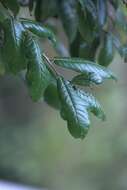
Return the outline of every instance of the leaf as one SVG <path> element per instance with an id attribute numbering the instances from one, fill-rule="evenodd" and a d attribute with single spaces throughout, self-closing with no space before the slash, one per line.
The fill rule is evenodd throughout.
<path id="1" fill-rule="evenodd" d="M 121 0 L 123 1 L 119 1 L 119 7 L 125 16 L 127 16 L 127 4 L 126 0 Z"/>
<path id="2" fill-rule="evenodd" d="M 29 10 L 31 13 L 34 7 L 34 4 L 35 0 L 29 0 Z"/>
<path id="3" fill-rule="evenodd" d="M 121 9 L 121 6 L 117 9 L 116 14 L 116 20 L 115 21 L 117 22 L 115 22 L 118 29 L 119 30 L 123 29 L 121 30 L 124 31 L 126 34 L 127 30 L 127 21 L 126 17 L 124 13 Z"/>
<path id="4" fill-rule="evenodd" d="M 76 0 L 60 0 L 62 1 L 58 1 L 59 10 L 59 14 L 62 21 L 63 26 L 70 42 L 71 42 L 75 39 L 78 27 L 78 21 L 77 8 L 77 4 Z"/>
<path id="5" fill-rule="evenodd" d="M 72 83 L 76 85 L 87 86 L 93 85 L 92 84 L 96 82 L 93 80 L 92 74 L 81 74 L 76 76 L 71 80 L 71 84 Z"/>
<path id="6" fill-rule="evenodd" d="M 21 23 L 14 19 L 9 19 L 4 22 L 4 45 L 1 51 L 2 51 L 2 54 L 3 60 L 5 63 L 6 69 L 7 71 L 12 73 L 15 74 L 23 69 L 27 68 L 26 67 L 26 60 L 24 54 L 25 49 L 24 48 L 24 33 L 25 31 Z"/>
<path id="7" fill-rule="evenodd" d="M 40 24 L 34 21 L 30 20 L 28 20 L 23 18 L 21 19 L 20 20 L 22 24 L 23 24 L 24 28 L 28 30 L 34 34 L 41 38 L 47 38 L 52 42 L 53 46 L 58 54 L 64 56 L 69 56 L 69 53 L 63 44 L 57 39 L 55 34 L 47 27 L 43 26 Z"/>
<path id="8" fill-rule="evenodd" d="M 77 91 L 77 95 L 82 99 L 83 102 L 84 100 L 86 107 L 87 111 L 90 111 L 91 112 L 97 117 L 103 121 L 107 120 L 106 119 L 105 113 L 104 112 L 100 104 L 93 95 L 87 92 L 85 92 L 81 90 L 78 89 Z"/>
<path id="9" fill-rule="evenodd" d="M 82 58 L 92 61 L 96 60 L 95 59 L 96 53 L 98 48 L 100 44 L 100 36 L 96 36 L 96 39 L 95 37 L 92 43 L 83 42 L 83 41 L 80 42 L 79 53 L 79 57 Z"/>
<path id="10" fill-rule="evenodd" d="M 85 12 L 85 9 L 87 9 L 93 17 L 95 20 L 97 16 L 97 11 L 96 6 L 93 2 L 92 0 L 79 0 L 79 1 L 81 5 Z"/>
<path id="11" fill-rule="evenodd" d="M 2 4 L 6 7 L 10 9 L 14 14 L 16 16 L 18 14 L 19 10 L 20 6 L 19 8 L 19 4 L 17 0 L 10 0 L 12 1 L 8 0 L 1 0 Z"/>
<path id="12" fill-rule="evenodd" d="M 78 32 L 74 41 L 72 41 L 74 42 L 70 44 L 70 48 L 71 56 L 74 57 L 78 57 L 86 59 L 93 61 L 94 61 L 97 49 L 100 43 L 100 38 L 98 36 L 91 42 L 93 43 L 89 43 L 83 40 L 83 39 L 79 32 Z M 66 57 L 65 55 L 64 57 Z"/>
<path id="13" fill-rule="evenodd" d="M 2 4 L 0 1 L 0 24 L 4 24 L 4 21 L 9 18 L 10 18 L 10 14 L 9 16 L 8 12 Z"/>
<path id="14" fill-rule="evenodd" d="M 106 35 L 105 33 L 104 40 L 100 49 L 100 51 L 98 57 L 98 63 L 103 66 L 107 67 L 113 60 L 114 56 L 114 51 L 113 38 L 111 34 L 107 33 Z"/>
<path id="15" fill-rule="evenodd" d="M 83 139 L 86 135 L 88 131 L 90 123 L 88 112 L 89 111 L 93 112 L 95 115 L 104 120 L 105 116 L 100 106 L 100 105 L 92 95 L 84 92 L 80 90 L 75 90 L 68 81 L 63 80 L 65 79 L 59 78 L 57 82 L 58 90 L 59 95 L 61 103 L 61 115 L 63 119 L 67 121 L 68 128 L 72 136 L 76 138 L 80 138 Z"/>
<path id="16" fill-rule="evenodd" d="M 121 40 L 118 36 L 112 35 L 113 39 L 113 43 L 116 49 L 122 58 L 125 57 L 123 56 L 127 54 L 124 54 L 125 52 L 125 50 L 122 44 Z"/>
<path id="17" fill-rule="evenodd" d="M 121 56 L 124 60 L 126 63 L 127 61 L 127 44 L 124 44 L 124 45 L 120 47 L 119 52 Z"/>
<path id="18" fill-rule="evenodd" d="M 28 64 L 26 76 L 26 80 L 30 95 L 33 100 L 36 101 L 42 97 L 44 93 L 45 90 L 51 81 L 52 78 L 51 75 L 48 70 L 44 62 L 41 52 L 40 48 L 37 42 L 33 37 L 34 36 L 29 35 L 29 33 L 26 33 L 26 55 L 28 60 Z"/>
<path id="19" fill-rule="evenodd" d="M 53 83 L 49 84 L 49 85 L 46 89 L 44 93 L 44 101 L 50 106 L 56 109 L 60 109 L 60 102 L 57 89 L 57 85 L 54 83 Z"/>
<path id="20" fill-rule="evenodd" d="M 111 2 L 114 8 L 117 9 L 119 5 L 119 0 L 111 0 Z"/>
<path id="21" fill-rule="evenodd" d="M 78 28 L 81 35 L 84 40 L 88 43 L 94 42 L 93 41 L 96 36 L 97 28 L 97 26 L 95 20 L 91 17 L 90 13 L 86 10 L 85 12 L 83 11 L 80 4 L 78 4 L 78 9 L 77 7 L 78 13 Z"/>
<path id="22" fill-rule="evenodd" d="M 81 36 L 79 32 L 77 32 L 76 36 L 72 43 L 70 43 L 69 50 L 72 57 L 78 57 L 79 55 L 79 49 L 81 38 Z M 68 56 L 64 56 L 62 57 L 66 57 Z"/>
<path id="23" fill-rule="evenodd" d="M 92 43 L 83 42 L 83 40 L 80 44 L 79 51 L 79 57 L 82 58 L 90 60 L 92 59 L 93 60 L 94 59 L 94 55 L 95 51 L 91 51 L 91 45 Z"/>
<path id="24" fill-rule="evenodd" d="M 49 1 L 45 0 L 36 0 L 35 15 L 36 20 L 42 22 L 49 18 L 49 17 L 53 17 L 53 16 L 57 15 L 57 0 L 47 0 Z"/>
<path id="25" fill-rule="evenodd" d="M 125 43 L 126 44 L 122 44 L 122 43 L 119 38 L 120 37 L 118 37 L 114 35 L 113 36 L 113 42 L 115 47 L 120 55 L 124 60 L 126 63 L 127 61 L 127 44 Z"/>
<path id="26" fill-rule="evenodd" d="M 0 53 L 0 76 L 3 76 L 5 73 L 5 67 L 2 59 L 1 52 Z M 1 47 L 0 46 L 0 48 L 1 48 Z"/>
<path id="27" fill-rule="evenodd" d="M 98 19 L 99 24 L 102 28 L 104 26 L 107 20 L 107 1 L 103 0 L 97 0 L 97 5 Z"/>
<path id="28" fill-rule="evenodd" d="M 52 42 L 53 46 L 57 52 L 59 54 L 63 56 L 63 55 L 65 56 L 69 56 L 69 53 L 62 43 L 57 40 L 56 35 L 47 27 L 43 26 L 37 22 L 30 20 L 28 20 L 23 18 L 21 19 L 20 20 L 22 24 L 23 24 L 24 28 L 30 31 L 34 34 L 41 38 L 47 38 Z"/>
<path id="29" fill-rule="evenodd" d="M 54 63 L 57 65 L 61 66 L 65 68 L 70 69 L 83 74 L 90 74 L 91 78 L 91 79 L 95 84 L 99 84 L 103 82 L 106 79 L 112 79 L 116 80 L 116 78 L 111 71 L 104 67 L 91 61 L 83 60 L 85 59 L 75 58 L 54 58 Z"/>
<path id="30" fill-rule="evenodd" d="M 23 24 L 24 28 L 30 31 L 34 34 L 38 36 L 39 37 L 43 38 L 47 38 L 52 42 L 55 47 L 57 42 L 55 34 L 49 29 L 46 27 L 45 27 L 38 23 L 34 21 L 25 19 L 20 19 L 21 23 Z"/>

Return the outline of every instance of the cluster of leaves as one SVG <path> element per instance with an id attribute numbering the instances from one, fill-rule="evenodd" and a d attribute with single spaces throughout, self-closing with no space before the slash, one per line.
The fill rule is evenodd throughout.
<path id="1" fill-rule="evenodd" d="M 127 43 L 125 39 L 127 30 L 127 20 L 126 16 L 127 8 L 127 2 L 124 0 L 105 0 L 107 1 L 101 0 L 52 0 L 47 1 L 45 0 L 29 0 L 29 8 L 31 12 L 35 4 L 34 14 L 37 21 L 45 23 L 48 19 L 52 17 L 60 19 L 63 25 L 66 34 L 68 38 L 71 56 L 85 58 L 93 61 L 96 60 L 100 64 L 104 66 L 108 66 L 112 61 L 116 50 L 126 62 L 127 56 Z"/>
<path id="2" fill-rule="evenodd" d="M 105 119 L 105 115 L 101 106 L 93 95 L 80 89 L 79 86 L 83 86 L 88 87 L 92 85 L 99 85 L 106 79 L 116 79 L 112 72 L 106 68 L 113 60 L 115 50 L 117 50 L 122 57 L 126 60 L 127 52 L 126 44 L 123 44 L 122 34 L 127 32 L 125 8 L 123 1 L 106 0 L 108 1 L 100 0 L 29 0 L 28 4 L 30 12 L 34 12 L 36 21 L 20 18 L 16 18 L 20 8 L 18 0 L 0 0 L 0 22 L 2 41 L 0 52 L 5 71 L 5 73 L 18 74 L 24 71 L 25 75 L 25 79 L 31 98 L 36 101 L 43 97 L 48 104 L 60 110 L 61 116 L 63 119 L 67 121 L 67 125 L 70 132 L 75 138 L 84 138 L 88 131 L 90 125 L 89 112 L 91 112 L 99 118 L 103 120 Z M 48 58 L 40 47 L 38 42 L 39 38 L 46 38 L 50 40 L 53 46 L 57 51 L 61 52 L 58 40 L 52 30 L 44 26 L 44 25 L 50 17 L 61 20 L 66 34 L 68 38 L 70 53 L 72 57 L 76 57 L 78 58 L 62 57 L 57 57 L 52 59 Z M 76 71 L 79 74 L 68 81 L 56 71 L 55 64 L 70 70 Z"/>

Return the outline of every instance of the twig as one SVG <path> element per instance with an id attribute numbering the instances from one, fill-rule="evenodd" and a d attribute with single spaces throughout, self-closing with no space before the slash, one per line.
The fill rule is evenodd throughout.
<path id="1" fill-rule="evenodd" d="M 48 64 L 47 65 L 48 68 L 55 77 L 56 78 L 58 78 L 60 76 L 60 72 L 59 74 L 57 70 L 56 72 L 56 70 L 49 58 L 43 53 L 44 54 L 42 54 Z"/>

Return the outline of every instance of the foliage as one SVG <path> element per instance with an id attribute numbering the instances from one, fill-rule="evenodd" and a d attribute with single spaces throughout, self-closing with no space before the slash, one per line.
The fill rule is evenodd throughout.
<path id="1" fill-rule="evenodd" d="M 50 105 L 60 110 L 62 118 L 67 121 L 68 128 L 71 134 L 76 138 L 84 138 L 89 128 L 90 122 L 88 112 L 90 111 L 104 121 L 105 116 L 103 110 L 98 102 L 90 93 L 80 90 L 78 86 L 83 86 L 88 87 L 92 85 L 99 85 L 106 79 L 116 79 L 113 73 L 106 68 L 113 61 L 115 50 L 119 53 L 126 62 L 127 56 L 127 49 L 123 39 L 123 33 L 125 36 L 127 29 L 125 1 L 117 1 L 109 0 L 105 1 L 101 0 L 56 0 L 52 1 L 42 0 L 29 0 L 28 4 L 30 12 L 34 13 L 35 21 L 24 18 L 19 18 L 18 15 L 21 5 L 20 6 L 21 1 L 13 0 L 10 4 L 10 0 L 0 0 L 0 24 L 1 48 L 0 53 L 5 73 L 10 73 L 15 75 L 24 74 L 29 93 L 33 101 L 37 101 L 44 96 L 44 100 Z M 45 26 L 50 18 L 59 19 L 62 23 L 68 39 L 70 53 L 70 57 L 63 57 L 64 53 L 61 49 L 61 43 L 51 29 Z M 47 57 L 39 45 L 39 38 L 47 38 L 51 43 L 56 51 L 61 54 L 58 57 L 51 59 Z M 55 65 L 58 65 L 67 69 L 73 70 L 79 73 L 74 78 L 67 80 L 56 70 Z M 74 56 L 78 58 L 70 58 Z"/>

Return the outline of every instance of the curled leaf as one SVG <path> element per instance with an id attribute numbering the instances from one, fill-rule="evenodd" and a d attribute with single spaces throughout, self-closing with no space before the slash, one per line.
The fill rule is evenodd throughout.
<path id="1" fill-rule="evenodd" d="M 40 24 L 34 21 L 25 19 L 21 18 L 23 19 L 20 19 L 21 23 L 23 24 L 24 28 L 30 31 L 34 34 L 38 36 L 39 37 L 43 38 L 47 38 L 55 45 L 56 45 L 56 41 L 57 42 L 55 34 L 49 29 L 47 27 L 43 26 Z"/>
<path id="2" fill-rule="evenodd" d="M 54 61 L 54 63 L 65 68 L 70 69 L 83 74 L 87 74 L 91 76 L 91 80 L 96 84 L 100 84 L 101 83 L 106 79 L 112 79 L 116 80 L 116 78 L 112 72 L 106 68 L 98 64 L 91 61 L 83 60 L 85 59 L 75 58 L 55 58 Z"/>

